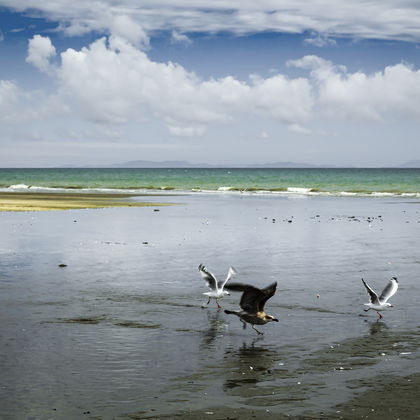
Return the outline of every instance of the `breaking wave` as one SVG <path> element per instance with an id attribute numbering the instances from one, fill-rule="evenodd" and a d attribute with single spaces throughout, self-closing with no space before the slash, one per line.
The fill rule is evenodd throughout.
<path id="1" fill-rule="evenodd" d="M 318 188 L 304 187 L 268 188 L 268 189 L 252 187 L 248 187 L 220 186 L 211 188 L 207 187 L 183 188 L 168 185 L 162 186 L 136 186 L 116 188 L 92 187 L 87 187 L 71 185 L 65 186 L 50 186 L 28 185 L 23 183 L 19 183 L 4 187 L 0 187 L 1 192 L 46 192 L 66 193 L 77 192 L 81 193 L 124 194 L 149 194 L 153 193 L 162 194 L 230 194 L 253 195 L 290 196 L 331 196 L 354 197 L 395 197 L 420 198 L 420 192 L 386 191 L 334 191 L 322 190 Z"/>

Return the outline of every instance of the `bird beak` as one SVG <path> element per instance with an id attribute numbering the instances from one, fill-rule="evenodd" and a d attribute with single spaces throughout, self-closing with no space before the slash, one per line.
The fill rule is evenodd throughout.
<path id="1" fill-rule="evenodd" d="M 273 321 L 278 322 L 279 322 L 279 320 L 275 318 L 274 317 Z"/>

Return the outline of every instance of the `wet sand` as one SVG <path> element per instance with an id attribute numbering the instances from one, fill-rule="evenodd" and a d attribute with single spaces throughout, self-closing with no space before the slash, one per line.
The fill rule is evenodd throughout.
<path id="1" fill-rule="evenodd" d="M 46 212 L 0 212 L 0 410 L 2 418 L 109 419 L 206 418 L 218 419 L 287 418 L 314 419 L 325 418 L 418 419 L 420 404 L 417 396 L 420 376 L 420 310 L 417 303 L 420 292 L 420 204 L 419 200 L 346 198 L 233 196 L 224 194 L 164 197 L 177 206 L 116 208 Z M 277 294 L 266 304 L 266 311 L 281 320 L 261 327 L 265 335 L 259 338 L 251 328 L 243 329 L 238 319 L 218 310 L 214 301 L 204 310 L 206 288 L 197 268 L 202 262 L 221 279 L 232 264 L 238 272 L 236 280 L 262 286 L 278 281 Z M 393 307 L 378 322 L 376 312 L 362 312 L 368 297 L 359 278 L 363 277 L 374 289 L 381 290 L 392 275 L 400 280 L 399 292 L 392 298 Z M 224 309 L 236 309 L 240 296 L 234 293 L 220 301 Z M 147 197 L 149 204 L 161 202 L 163 197 Z"/>
<path id="2" fill-rule="evenodd" d="M 58 210 L 102 208 L 113 207 L 138 207 L 154 205 L 166 205 L 162 203 L 134 202 L 130 200 L 134 197 L 138 197 L 138 195 L 122 194 L 106 194 L 74 193 L 38 193 L 18 192 L 10 193 L 0 192 L 0 211 L 47 211 Z"/>

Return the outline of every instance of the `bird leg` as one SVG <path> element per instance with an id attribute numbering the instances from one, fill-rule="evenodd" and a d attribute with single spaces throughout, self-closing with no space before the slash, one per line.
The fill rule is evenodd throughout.
<path id="1" fill-rule="evenodd" d="M 204 304 L 200 307 L 204 309 L 207 307 L 208 307 L 208 306 L 210 302 L 210 296 L 207 303 L 207 304 L 208 305 Z"/>
<path id="2" fill-rule="evenodd" d="M 222 308 L 219 303 L 217 298 L 216 301 L 216 302 L 219 309 L 221 309 Z"/>
<path id="3" fill-rule="evenodd" d="M 243 329 L 246 329 L 246 322 L 241 319 L 240 320 L 243 324 Z"/>
<path id="4" fill-rule="evenodd" d="M 383 317 L 377 310 L 377 315 L 378 313 L 379 317 L 378 319 L 382 319 Z"/>
<path id="5" fill-rule="evenodd" d="M 259 335 L 263 335 L 264 333 L 255 328 L 255 327 L 253 324 L 252 327 Z"/>

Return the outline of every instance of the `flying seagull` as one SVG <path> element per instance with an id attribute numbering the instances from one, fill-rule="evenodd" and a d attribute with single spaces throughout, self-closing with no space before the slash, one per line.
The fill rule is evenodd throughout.
<path id="1" fill-rule="evenodd" d="M 372 289 L 364 280 L 363 278 L 361 279 L 369 295 L 370 299 L 370 303 L 363 304 L 370 308 L 363 310 L 366 312 L 372 309 L 376 310 L 379 316 L 378 320 L 384 318 L 379 311 L 387 309 L 392 306 L 388 301 L 396 292 L 398 288 L 398 281 L 396 277 L 392 277 L 391 279 L 383 290 L 379 297 Z"/>
<path id="2" fill-rule="evenodd" d="M 236 274 L 235 268 L 230 267 L 226 279 L 223 281 L 217 281 L 216 277 L 210 272 L 206 268 L 203 264 L 200 264 L 198 268 L 203 278 L 206 282 L 207 286 L 211 289 L 211 291 L 202 293 L 208 297 L 207 306 L 210 302 L 210 298 L 214 298 L 219 309 L 221 308 L 220 303 L 219 305 L 218 299 L 222 299 L 225 295 L 229 295 L 229 292 L 225 291 L 224 288 L 225 285 L 230 278 Z"/>
<path id="3" fill-rule="evenodd" d="M 259 289 L 251 285 L 236 283 L 232 283 L 226 286 L 227 290 L 238 291 L 243 291 L 239 305 L 242 310 L 240 311 L 233 311 L 225 310 L 225 314 L 234 314 L 238 316 L 243 324 L 243 328 L 246 329 L 246 323 L 251 324 L 253 329 L 260 335 L 264 333 L 255 328 L 255 325 L 263 325 L 272 321 L 279 322 L 279 320 L 270 315 L 265 314 L 264 310 L 264 306 L 268 299 L 276 293 L 277 281 L 262 289 Z"/>

